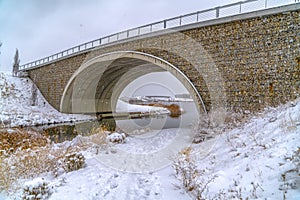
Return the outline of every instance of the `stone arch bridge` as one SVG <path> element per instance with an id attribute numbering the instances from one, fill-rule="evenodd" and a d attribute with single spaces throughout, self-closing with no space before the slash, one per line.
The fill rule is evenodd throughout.
<path id="1" fill-rule="evenodd" d="M 123 39 L 118 38 L 114 40 L 93 48 L 95 41 L 83 45 L 86 50 L 80 51 L 82 45 L 21 67 L 20 71 L 27 72 L 29 77 L 33 80 L 45 97 L 54 108 L 63 112 L 72 113 L 99 112 L 114 111 L 117 99 L 124 88 L 131 82 L 137 78 L 148 73 L 162 71 L 169 71 L 186 87 L 196 102 L 200 111 L 207 111 L 221 107 L 230 110 L 239 111 L 249 110 L 255 112 L 267 106 L 274 106 L 299 97 L 300 90 L 300 3 L 278 7 L 226 17 L 219 17 L 221 8 L 216 8 L 217 18 L 213 19 L 140 35 Z M 162 23 L 165 28 L 168 21 L 164 20 Z M 144 27 L 139 27 L 137 31 L 142 31 Z M 156 24 L 151 24 L 150 29 L 154 28 Z M 116 37 L 121 37 L 122 33 L 118 33 Z M 123 34 L 130 34 L 130 29 Z M 182 18 L 178 18 L 182 24 Z M 85 47 L 91 45 L 90 49 Z M 197 17 L 202 13 L 197 13 Z"/>

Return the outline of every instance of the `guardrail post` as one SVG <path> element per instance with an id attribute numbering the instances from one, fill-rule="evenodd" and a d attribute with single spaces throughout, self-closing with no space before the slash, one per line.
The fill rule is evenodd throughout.
<path id="1" fill-rule="evenodd" d="M 216 7 L 216 18 L 219 18 L 220 7 Z"/>
<path id="2" fill-rule="evenodd" d="M 242 3 L 240 2 L 239 12 L 241 15 L 242 7 Z"/>
<path id="3" fill-rule="evenodd" d="M 168 28 L 167 27 L 167 21 L 165 20 L 163 21 L 164 25 L 164 29 Z"/>
<path id="4" fill-rule="evenodd" d="M 179 25 L 180 27 L 182 23 L 182 16 L 180 16 L 179 20 L 180 18 Z"/>

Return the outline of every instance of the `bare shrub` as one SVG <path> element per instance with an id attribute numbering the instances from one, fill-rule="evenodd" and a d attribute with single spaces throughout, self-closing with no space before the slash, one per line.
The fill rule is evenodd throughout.
<path id="1" fill-rule="evenodd" d="M 2 149 L 0 157 L 0 190 L 15 190 L 19 188 L 13 188 L 13 187 L 17 180 L 21 178 L 33 178 L 45 173 L 49 172 L 54 174 L 64 160 L 66 155 L 80 150 L 80 148 L 76 146 L 69 146 L 66 148 L 63 146 L 54 148 L 54 144 L 51 144 L 47 138 L 38 133 L 34 132 L 26 132 L 22 130 L 15 130 L 11 132 L 4 131 L 0 134 L 2 142 Z"/>
<path id="2" fill-rule="evenodd" d="M 208 192 L 208 185 L 217 177 L 215 176 L 209 176 L 206 171 L 208 169 L 198 169 L 196 165 L 194 160 L 191 157 L 191 148 L 186 148 L 180 152 L 177 158 L 173 163 L 173 168 L 175 169 L 175 173 L 176 177 L 180 180 L 185 190 L 192 195 L 196 199 L 200 200 L 205 199 L 205 193 Z"/>
<path id="3" fill-rule="evenodd" d="M 4 154 L 5 153 L 12 153 L 20 149 L 22 150 L 31 149 L 38 147 L 47 146 L 45 145 L 50 144 L 50 140 L 46 137 L 36 132 L 30 131 L 25 131 L 21 129 L 3 129 L 1 130 L 0 131 L 0 155 Z"/>
<path id="4" fill-rule="evenodd" d="M 62 173 L 80 169 L 85 166 L 85 157 L 79 152 L 97 145 L 99 149 L 103 145 L 107 143 L 106 138 L 107 132 L 100 128 L 95 128 L 93 131 L 93 135 L 85 137 L 79 136 L 75 138 L 72 142 L 67 142 L 59 144 L 51 143 L 48 138 L 38 133 L 31 131 L 27 132 L 21 129 L 17 129 L 1 130 L 0 135 L 0 191 L 9 191 L 13 192 L 21 188 L 17 182 L 21 179 L 25 179 L 38 177 L 42 174 L 47 173 L 57 176 Z"/>
<path id="5" fill-rule="evenodd" d="M 242 113 L 226 111 L 222 109 L 219 109 L 211 111 L 206 115 L 204 115 L 199 119 L 199 123 L 195 126 L 195 131 L 196 133 L 194 138 L 193 143 L 200 143 L 217 135 L 219 135 L 223 133 L 227 130 L 229 130 L 237 127 L 243 124 L 248 120 L 247 116 Z"/>

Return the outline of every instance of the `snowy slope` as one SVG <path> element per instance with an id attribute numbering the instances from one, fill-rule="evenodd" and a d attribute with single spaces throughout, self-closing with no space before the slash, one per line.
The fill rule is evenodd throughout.
<path id="1" fill-rule="evenodd" d="M 35 106 L 31 106 L 32 104 L 32 83 L 30 79 L 26 78 L 20 78 L 12 77 L 4 73 L 0 73 L 0 127 L 7 127 L 28 126 L 44 124 L 48 124 L 66 122 L 82 120 L 93 119 L 91 116 L 63 114 L 55 110 L 44 98 L 38 90 L 37 93 L 37 101 Z"/>
<path id="2" fill-rule="evenodd" d="M 209 192 L 205 195 L 208 199 L 212 199 L 218 196 L 223 196 L 223 199 L 287 199 L 300 199 L 300 194 L 299 153 L 296 159 L 292 159 L 294 152 L 300 148 L 300 100 L 289 103 L 276 109 L 269 109 L 267 113 L 259 117 L 255 117 L 248 123 L 231 131 L 222 134 L 210 141 L 202 144 L 195 148 L 194 160 L 198 160 L 198 165 L 199 169 L 205 169 L 207 176 L 211 177 L 216 176 L 215 180 L 209 186 Z M 203 153 L 199 153 L 200 149 L 210 149 L 207 157 L 203 157 Z M 298 167 L 295 160 L 298 160 Z M 210 147 L 213 143 L 213 148 Z"/>

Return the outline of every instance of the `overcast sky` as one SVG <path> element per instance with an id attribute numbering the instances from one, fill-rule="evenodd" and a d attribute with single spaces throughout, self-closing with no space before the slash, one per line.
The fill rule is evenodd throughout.
<path id="1" fill-rule="evenodd" d="M 22 64 L 42 58 L 85 42 L 105 36 L 120 31 L 184 14 L 231 3 L 239 0 L 138 0 L 0 0 L 0 40 L 3 44 L 1 48 L 0 63 L 0 71 L 11 71 L 14 56 L 16 48 L 18 48 Z"/>

